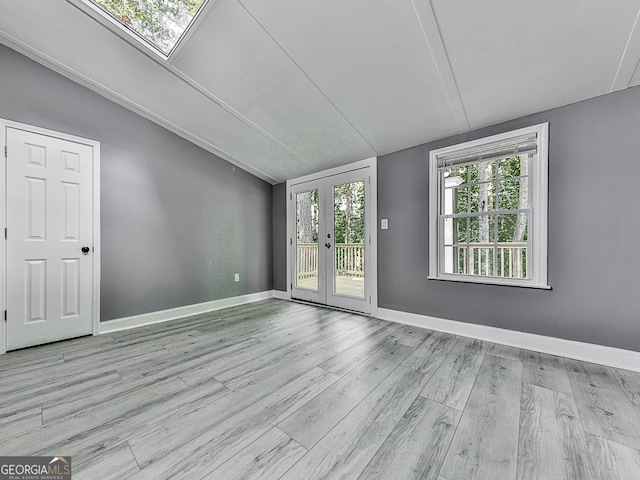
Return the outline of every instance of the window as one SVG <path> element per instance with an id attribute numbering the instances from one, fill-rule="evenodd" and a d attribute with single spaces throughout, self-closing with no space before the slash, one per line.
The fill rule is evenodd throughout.
<path id="1" fill-rule="evenodd" d="M 548 124 L 543 124 L 436 150 L 430 152 L 429 209 L 429 279 L 433 279 L 548 288 L 547 281 L 547 163 Z"/>
<path id="2" fill-rule="evenodd" d="M 205 0 L 83 0 L 98 7 L 98 11 L 127 30 L 144 43 L 148 44 L 158 50 L 165 56 L 169 55 L 195 17 Z"/>

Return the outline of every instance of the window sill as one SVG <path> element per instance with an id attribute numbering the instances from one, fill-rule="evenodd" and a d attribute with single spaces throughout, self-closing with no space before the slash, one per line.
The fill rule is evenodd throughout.
<path id="1" fill-rule="evenodd" d="M 507 286 L 511 287 L 528 288 L 547 290 L 552 290 L 551 286 L 544 284 L 538 284 L 527 282 L 509 281 L 494 277 L 484 277 L 456 276 L 450 275 L 445 276 L 442 275 L 438 276 L 427 276 L 427 280 L 468 283 L 487 285 Z"/>

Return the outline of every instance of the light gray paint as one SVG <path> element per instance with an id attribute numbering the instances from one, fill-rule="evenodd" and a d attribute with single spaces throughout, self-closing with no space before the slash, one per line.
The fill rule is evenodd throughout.
<path id="1" fill-rule="evenodd" d="M 286 281 L 287 277 L 286 269 L 287 259 L 287 248 L 286 207 L 287 203 L 286 198 L 286 183 L 281 183 L 273 186 L 272 195 L 273 221 L 273 288 L 282 291 L 287 291 Z"/>
<path id="2" fill-rule="evenodd" d="M 102 235 L 101 320 L 107 320 L 272 289 L 272 222 L 271 185 L 184 140 L 151 122 L 113 103 L 11 50 L 0 44 L 0 117 L 101 141 L 101 229 Z M 240 273 L 240 282 L 234 283 L 234 273 Z"/>
<path id="3" fill-rule="evenodd" d="M 638 202 L 640 162 L 640 88 L 633 88 L 476 131 L 383 156 L 378 159 L 378 216 L 389 219 L 390 229 L 378 232 L 378 274 L 380 307 L 478 324 L 640 351 L 640 322 L 638 300 L 640 289 L 640 266 Z M 428 280 L 428 154 L 430 150 L 543 122 L 550 122 L 549 163 L 549 281 L 552 291 Z"/>

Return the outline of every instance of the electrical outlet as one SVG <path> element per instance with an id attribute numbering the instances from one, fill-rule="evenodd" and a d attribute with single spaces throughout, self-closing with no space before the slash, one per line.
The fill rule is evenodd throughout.
<path id="1" fill-rule="evenodd" d="M 236 273 L 234 279 L 235 282 L 239 282 L 240 281 L 240 277 L 239 273 Z"/>
<path id="2" fill-rule="evenodd" d="M 381 219 L 381 229 L 384 230 L 388 229 L 388 219 Z"/>

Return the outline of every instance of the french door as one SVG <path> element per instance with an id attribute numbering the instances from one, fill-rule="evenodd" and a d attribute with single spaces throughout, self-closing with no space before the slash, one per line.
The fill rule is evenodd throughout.
<path id="1" fill-rule="evenodd" d="M 290 189 L 290 248 L 291 298 L 367 313 L 371 313 L 372 267 L 371 229 L 373 225 L 370 218 L 371 202 L 371 174 L 370 167 L 355 170 L 291 184 Z"/>

